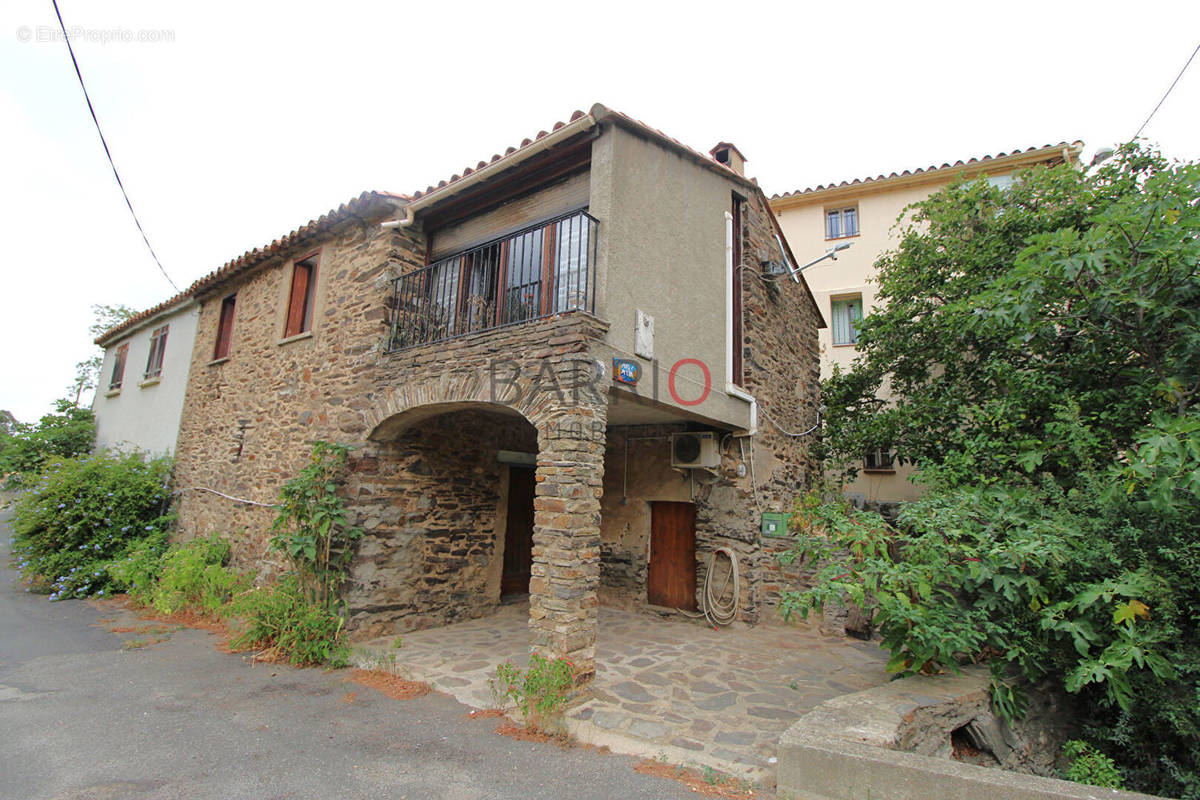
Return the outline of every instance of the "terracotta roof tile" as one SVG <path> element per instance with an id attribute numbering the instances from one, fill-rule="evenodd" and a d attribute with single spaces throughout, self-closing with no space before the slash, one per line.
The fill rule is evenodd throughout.
<path id="1" fill-rule="evenodd" d="M 1057 144 L 1049 144 L 1022 149 L 1018 148 L 1011 151 L 977 157 L 920 168 L 871 177 L 857 178 L 847 181 L 819 185 L 771 196 L 771 200 L 778 200 L 802 196 L 832 189 L 870 184 L 898 178 L 953 169 L 959 169 L 982 164 L 1003 158 L 1036 152 L 1041 150 L 1069 148 L 1080 149 L 1083 143 L 1079 141 L 1069 143 L 1064 141 Z"/>
<path id="2" fill-rule="evenodd" d="M 139 326 L 143 322 L 174 306 L 183 304 L 190 299 L 186 290 L 177 294 L 165 301 L 138 313 L 106 331 L 94 340 L 95 344 L 103 346 L 103 342 L 108 341 Z"/>
<path id="3" fill-rule="evenodd" d="M 516 147 L 509 146 L 502 155 L 494 154 L 488 162 L 479 161 L 474 168 L 468 167 L 451 177 L 410 196 L 385 192 L 365 192 L 337 208 L 263 247 L 248 251 L 194 282 L 189 288 L 175 297 L 107 331 L 97 342 L 110 340 L 151 316 L 187 296 L 197 296 L 314 237 L 348 218 L 356 216 L 370 207 L 385 202 L 411 202 L 452 185 L 475 172 L 510 157 L 549 135 L 548 131 L 540 130 L 533 139 L 526 138 Z M 736 181 L 757 188 L 757 182 L 746 178 L 727 166 L 669 136 L 662 131 L 621 112 L 596 104 L 589 111 L 599 119 L 612 117 L 663 140 L 691 157 L 698 163 Z M 587 116 L 588 111 L 574 110 L 567 122 L 557 121 L 550 129 L 556 131 Z"/>
<path id="4" fill-rule="evenodd" d="M 290 248 L 302 244 L 346 219 L 354 217 L 382 203 L 395 201 L 406 202 L 412 200 L 408 196 L 386 192 L 368 191 L 266 245 L 246 252 L 196 281 L 186 290 L 108 330 L 95 340 L 96 345 L 112 340 L 136 327 L 142 322 L 164 310 L 248 270 Z"/>

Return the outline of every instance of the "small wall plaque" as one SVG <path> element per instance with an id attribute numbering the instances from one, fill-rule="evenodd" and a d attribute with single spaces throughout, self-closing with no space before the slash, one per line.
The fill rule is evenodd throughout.
<path id="1" fill-rule="evenodd" d="M 641 366 L 638 362 L 626 359 L 613 358 L 613 374 L 614 378 L 617 382 L 629 385 L 637 385 L 641 375 Z"/>

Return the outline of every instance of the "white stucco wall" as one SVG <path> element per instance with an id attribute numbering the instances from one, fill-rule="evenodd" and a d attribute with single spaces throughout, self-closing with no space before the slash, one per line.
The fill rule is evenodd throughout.
<path id="1" fill-rule="evenodd" d="M 200 308 L 193 302 L 187 302 L 148 320 L 107 347 L 93 407 L 97 424 L 97 449 L 138 450 L 157 455 L 173 453 L 178 433 Z M 145 373 L 152 332 L 166 323 L 169 327 L 161 374 L 157 381 L 145 381 Z M 122 387 L 118 390 L 109 390 L 117 348 L 127 343 L 129 347 Z"/>

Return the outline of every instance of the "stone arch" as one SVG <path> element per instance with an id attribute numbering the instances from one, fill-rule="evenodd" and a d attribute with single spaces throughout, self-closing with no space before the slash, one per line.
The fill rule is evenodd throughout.
<path id="1" fill-rule="evenodd" d="M 605 396 L 547 391 L 537 381 L 549 372 L 546 364 L 532 369 L 528 367 L 496 378 L 488 369 L 452 371 L 387 387 L 364 414 L 369 441 L 384 446 L 420 423 L 434 420 L 447 412 L 475 410 L 522 418 L 536 429 L 538 450 L 534 509 L 532 577 L 529 584 L 532 649 L 549 657 L 561 657 L 570 660 L 579 686 L 594 678 L 599 574 L 599 523 L 607 413 Z M 561 381 L 563 363 L 554 363 L 552 374 Z"/>
<path id="2" fill-rule="evenodd" d="M 446 412 L 473 407 L 486 406 L 492 411 L 519 415 L 540 429 L 546 421 L 547 411 L 544 393 L 536 391 L 533 380 L 523 375 L 494 375 L 489 369 L 459 373 L 445 373 L 420 380 L 406 381 L 399 385 L 388 387 L 364 414 L 369 441 L 382 442 L 394 437 L 395 433 L 415 423 Z"/>

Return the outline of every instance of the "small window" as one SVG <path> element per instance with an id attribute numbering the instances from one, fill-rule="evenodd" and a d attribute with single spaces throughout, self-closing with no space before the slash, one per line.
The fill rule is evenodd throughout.
<path id="1" fill-rule="evenodd" d="M 861 295 L 834 299 L 831 304 L 832 330 L 832 344 L 837 345 L 854 345 L 857 341 L 859 323 L 862 317 L 862 302 Z"/>
<path id="2" fill-rule="evenodd" d="M 148 379 L 157 377 L 161 375 L 169 326 L 165 325 L 153 331 L 150 344 L 150 349 L 144 377 Z"/>
<path id="3" fill-rule="evenodd" d="M 864 469 L 868 471 L 894 471 L 894 457 L 890 447 L 880 447 L 872 449 L 868 452 L 864 459 Z"/>
<path id="4" fill-rule="evenodd" d="M 294 263 L 292 279 L 284 334 L 285 338 L 298 335 L 311 330 L 318 255 L 314 254 Z"/>
<path id="5" fill-rule="evenodd" d="M 859 228 L 857 216 L 857 207 L 847 207 L 849 208 L 831 209 L 826 211 L 826 238 L 833 239 L 851 237 L 859 234 Z"/>
<path id="6" fill-rule="evenodd" d="M 227 297 L 222 301 L 218 326 L 217 336 L 214 348 L 213 359 L 217 360 L 227 358 L 230 353 L 236 302 L 236 294 Z"/>
<path id="7" fill-rule="evenodd" d="M 1012 186 L 1015 179 L 1015 174 L 1010 174 L 988 177 L 987 181 L 989 185 L 1003 192 L 1009 190 Z"/>
<path id="8" fill-rule="evenodd" d="M 115 358 L 109 386 L 109 390 L 117 390 L 121 388 L 123 381 L 123 377 L 129 348 L 129 344 L 123 344 L 118 349 Z"/>

